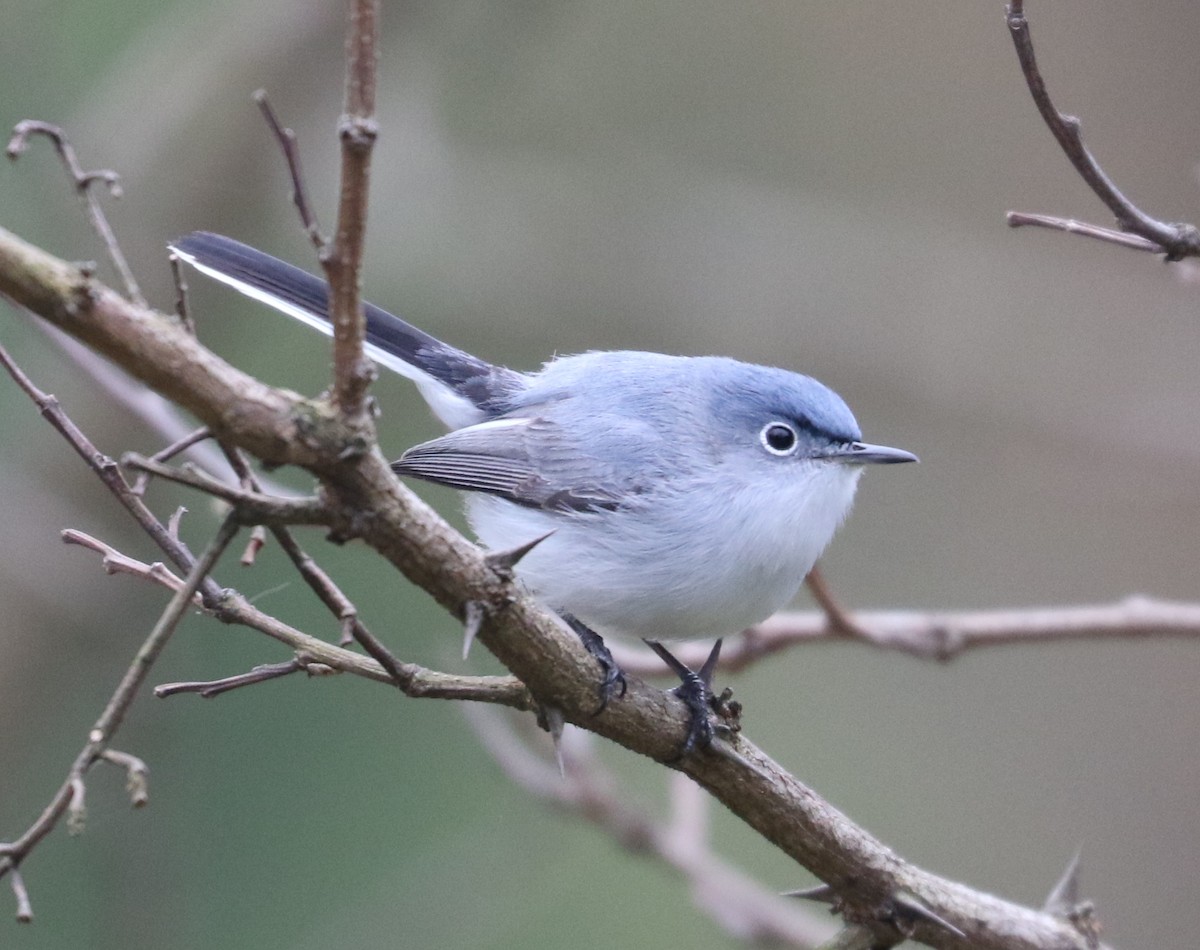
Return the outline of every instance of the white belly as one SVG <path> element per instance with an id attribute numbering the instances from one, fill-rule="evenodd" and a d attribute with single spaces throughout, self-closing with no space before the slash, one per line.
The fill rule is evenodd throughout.
<path id="1" fill-rule="evenodd" d="M 468 516 L 481 541 L 492 550 L 510 549 L 548 532 L 555 531 L 518 564 L 516 571 L 523 583 L 550 608 L 571 613 L 598 633 L 663 639 L 725 636 L 761 621 L 788 604 L 849 509 L 861 468 L 822 462 L 804 473 L 806 477 L 781 480 L 752 492 L 728 486 L 705 486 L 690 497 L 647 498 L 639 507 L 608 511 L 559 513 L 521 507 L 491 495 L 468 495 Z"/>

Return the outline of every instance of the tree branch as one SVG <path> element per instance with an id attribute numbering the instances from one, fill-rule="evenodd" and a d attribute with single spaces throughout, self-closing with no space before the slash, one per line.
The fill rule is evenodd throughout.
<path id="1" fill-rule="evenodd" d="M 274 461 L 302 464 L 322 480 L 334 530 L 342 537 L 363 539 L 461 621 L 468 601 L 483 605 L 485 615 L 477 638 L 526 685 L 539 702 L 561 710 L 566 720 L 687 773 L 765 838 L 835 888 L 848 915 L 873 919 L 902 892 L 967 934 L 973 946 L 985 950 L 1084 947 L 1083 937 L 1062 920 L 966 888 L 907 864 L 742 737 L 733 748 L 715 748 L 673 763 L 687 728 L 687 716 L 680 701 L 631 677 L 626 697 L 595 717 L 595 664 L 556 619 L 488 565 L 483 554 L 399 484 L 376 448 L 348 456 L 344 451 L 350 430 L 320 405 L 259 383 L 215 357 L 170 319 L 132 305 L 68 265 L 0 230 L 0 292 L 104 351 L 108 357 L 182 403 L 221 438 Z M 960 939 L 928 920 L 913 923 L 914 937 L 935 947 L 961 947 Z"/>
<path id="2" fill-rule="evenodd" d="M 195 564 L 184 583 L 175 593 L 147 638 L 141 646 L 105 708 L 88 734 L 88 739 L 59 790 L 45 810 L 27 831 L 11 843 L 0 844 L 0 876 L 17 869 L 25 857 L 58 823 L 72 809 L 77 822 L 82 814 L 83 777 L 92 766 L 103 758 L 113 737 L 119 729 L 135 696 L 182 617 L 218 559 L 238 531 L 238 523 L 232 518 L 226 518 L 215 537 Z M 27 894 L 22 908 L 19 894 L 18 919 L 30 920 Z M 131 757 L 124 756 L 124 761 L 128 768 Z"/>
<path id="3" fill-rule="evenodd" d="M 388 671 L 378 662 L 300 631 L 253 606 L 238 592 L 226 588 L 219 604 L 207 608 L 198 595 L 194 605 L 225 623 L 236 624 L 258 631 L 292 648 L 301 667 L 308 671 L 313 664 L 383 683 L 397 683 L 408 697 L 483 702 L 528 711 L 534 708 L 533 700 L 522 683 L 512 676 L 472 676 L 444 673 L 410 663 L 400 663 L 398 675 Z M 127 556 L 109 545 L 82 532 L 68 529 L 63 532 L 64 542 L 82 546 L 102 554 L 104 569 L 110 573 L 123 573 L 156 583 L 177 592 L 184 582 L 159 563 L 148 564 Z"/>
<path id="4" fill-rule="evenodd" d="M 125 287 L 128 298 L 140 306 L 146 306 L 146 301 L 130 268 L 98 199 L 93 192 L 93 185 L 103 181 L 113 199 L 121 197 L 120 175 L 109 169 L 85 171 L 79 163 L 74 150 L 62 129 L 49 123 L 32 120 L 27 120 L 16 124 L 6 149 L 7 156 L 14 161 L 26 150 L 30 136 L 40 135 L 50 140 L 73 183 L 77 194 L 84 205 L 93 228 L 104 244 L 107 252 Z"/>
<path id="5" fill-rule="evenodd" d="M 1061 219 L 1009 213 L 1008 224 L 1015 227 L 1025 224 L 1036 224 L 1142 249 L 1146 248 L 1116 238 L 1122 232 L 1129 232 L 1149 242 L 1171 262 L 1200 255 L 1200 229 L 1188 223 L 1167 223 L 1149 216 L 1125 196 L 1103 170 L 1083 141 L 1079 118 L 1061 113 L 1053 104 L 1036 61 L 1029 25 L 1023 9 L 1023 0 L 1010 0 L 1006 20 L 1027 85 L 1040 114 L 1066 156 L 1087 185 L 1115 216 L 1120 232 Z"/>
<path id="6" fill-rule="evenodd" d="M 894 611 L 860 611 L 851 616 L 857 633 L 848 634 L 831 626 L 824 613 L 782 612 L 743 632 L 740 637 L 725 639 L 719 669 L 730 671 L 742 669 L 764 658 L 803 643 L 831 641 L 853 642 L 941 662 L 950 661 L 966 651 L 1015 644 L 1033 644 L 1082 639 L 1133 639 L 1147 637 L 1200 637 L 1200 604 L 1159 600 L 1141 596 L 1131 596 L 1112 604 L 1028 609 L 949 612 Z M 661 664 L 650 652 L 615 644 L 612 650 L 624 670 L 642 675 L 661 674 Z M 710 646 L 699 642 L 680 644 L 675 654 L 683 663 L 697 667 L 703 661 Z"/>
<path id="7" fill-rule="evenodd" d="M 366 222 L 370 162 L 378 129 L 374 118 L 379 7 L 378 0 L 352 0 L 346 40 L 345 112 L 339 123 L 342 155 L 337 222 L 333 241 L 320 255 L 330 286 L 330 316 L 333 326 L 334 403 L 347 420 L 361 423 L 366 390 L 374 376 L 373 367 L 364 355 L 365 325 L 360 290 L 360 273 Z"/>

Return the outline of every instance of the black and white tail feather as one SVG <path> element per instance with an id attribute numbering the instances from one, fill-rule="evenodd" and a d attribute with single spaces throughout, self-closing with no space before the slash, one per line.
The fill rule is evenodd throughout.
<path id="1" fill-rule="evenodd" d="M 363 303 L 367 324 L 367 353 L 380 364 L 413 381 L 435 414 L 450 428 L 462 428 L 493 417 L 499 404 L 526 387 L 525 377 L 507 368 L 493 365 L 441 341 L 371 303 Z M 169 245 L 176 255 L 203 273 L 328 335 L 333 335 L 328 316 L 328 283 L 301 269 L 233 239 L 209 232 L 194 232 Z"/>

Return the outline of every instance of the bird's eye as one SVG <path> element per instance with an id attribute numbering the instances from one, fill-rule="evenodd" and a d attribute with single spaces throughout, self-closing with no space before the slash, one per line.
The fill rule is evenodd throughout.
<path id="1" fill-rule="evenodd" d="M 798 440 L 797 433 L 791 425 L 781 422 L 771 422 L 760 431 L 760 440 L 763 446 L 772 454 L 781 456 L 790 454 L 796 447 Z"/>

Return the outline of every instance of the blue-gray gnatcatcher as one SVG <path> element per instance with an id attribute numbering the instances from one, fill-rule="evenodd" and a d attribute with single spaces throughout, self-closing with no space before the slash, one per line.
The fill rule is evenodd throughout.
<path id="1" fill-rule="evenodd" d="M 517 564 L 517 575 L 538 598 L 567 618 L 596 654 L 587 632 L 657 638 L 719 637 L 749 627 L 787 605 L 849 510 L 863 465 L 916 461 L 909 451 L 863 443 L 853 414 L 837 394 L 808 376 L 719 357 L 682 357 L 640 352 L 594 352 L 554 358 L 535 374 L 494 366 L 438 340 L 392 315 L 367 303 L 367 350 L 376 361 L 414 381 L 432 410 L 453 432 L 405 451 L 394 471 L 466 490 L 468 519 L 483 544 L 494 550 L 511 549 L 550 534 Z M 329 334 L 326 282 L 228 237 L 198 231 L 172 244 L 175 253 L 202 272 Z M 606 673 L 603 701 L 623 682 L 611 661 L 598 654 Z"/>

